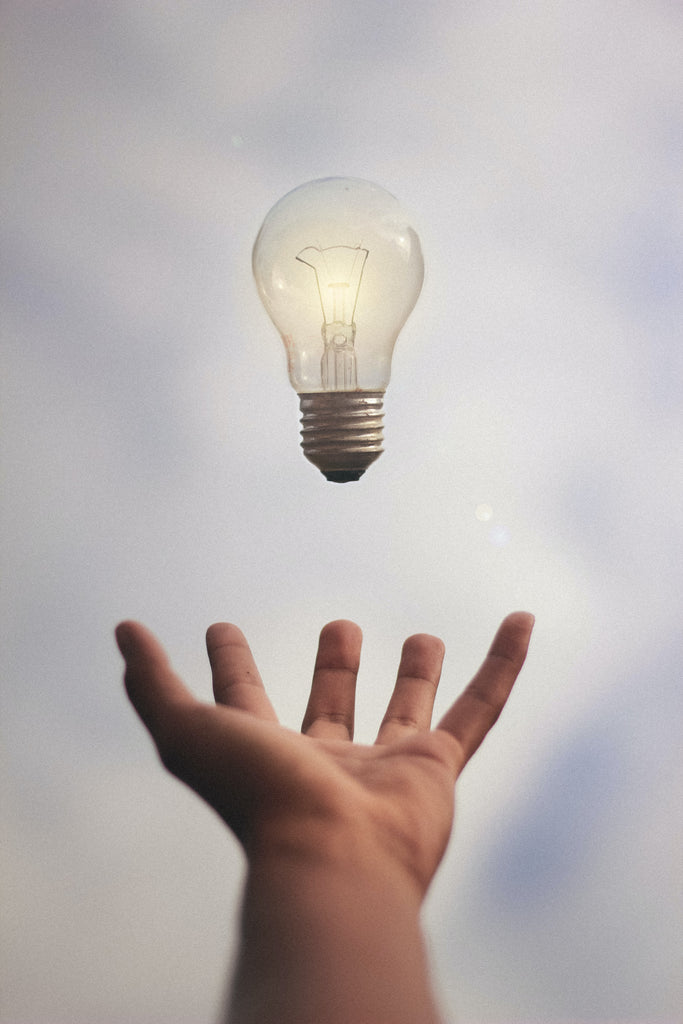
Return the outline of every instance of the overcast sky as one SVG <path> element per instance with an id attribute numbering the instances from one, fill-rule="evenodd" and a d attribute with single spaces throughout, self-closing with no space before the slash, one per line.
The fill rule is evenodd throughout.
<path id="1" fill-rule="evenodd" d="M 3 6 L 2 544 L 3 662 L 2 1024 L 200 1024 L 214 1020 L 223 995 L 243 863 L 236 844 L 206 808 L 164 773 L 124 697 L 112 630 L 119 618 L 136 616 L 154 629 L 197 694 L 210 696 L 202 637 L 209 622 L 228 619 L 244 629 L 284 724 L 297 728 L 305 706 L 318 630 L 329 618 L 352 617 L 366 634 L 359 688 L 359 739 L 372 740 L 406 634 L 422 630 L 442 635 L 448 650 L 437 712 L 444 709 L 477 666 L 502 615 L 520 607 L 538 616 L 532 651 L 506 714 L 461 781 L 455 837 L 424 915 L 447 1020 L 461 1024 L 674 1023 L 681 1004 L 681 678 L 683 667 L 683 229 L 683 13 L 668 0 L 405 1 L 101 2 L 8 0 Z M 398 342 L 385 407 L 385 452 L 358 483 L 332 485 L 300 454 L 298 401 L 287 380 L 284 350 L 259 301 L 251 275 L 251 247 L 264 215 L 280 196 L 307 180 L 340 173 L 378 182 L 410 209 L 426 256 L 424 291 Z"/>

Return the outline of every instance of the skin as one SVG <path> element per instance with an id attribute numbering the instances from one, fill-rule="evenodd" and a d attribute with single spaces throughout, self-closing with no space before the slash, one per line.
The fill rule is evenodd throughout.
<path id="1" fill-rule="evenodd" d="M 151 734 L 165 767 L 199 794 L 223 819 L 244 847 L 248 866 L 241 922 L 241 941 L 226 1020 L 234 1024 L 350 1024 L 435 1024 L 440 1019 L 431 988 L 419 921 L 420 907 L 448 843 L 453 822 L 455 780 L 499 716 L 526 657 L 534 617 L 520 611 L 505 618 L 479 671 L 433 730 L 430 722 L 444 655 L 443 641 L 423 633 L 408 638 L 403 645 L 395 687 L 373 746 L 352 743 L 356 680 L 363 637 L 358 626 L 346 620 L 331 622 L 321 631 L 310 695 L 300 734 L 280 726 L 243 633 L 231 623 L 214 624 L 207 632 L 207 649 L 212 672 L 215 706 L 198 701 L 174 673 L 161 645 L 143 625 L 126 621 L 117 628 L 117 640 L 126 664 L 125 683 L 130 700 Z"/>

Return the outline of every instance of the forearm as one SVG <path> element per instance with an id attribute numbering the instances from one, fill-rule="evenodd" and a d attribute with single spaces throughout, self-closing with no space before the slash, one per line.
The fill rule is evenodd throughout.
<path id="1" fill-rule="evenodd" d="M 302 863 L 298 858 L 252 865 L 247 880 L 242 914 L 241 941 L 228 1020 L 229 1024 L 436 1024 L 440 1019 L 431 990 L 419 919 L 420 899 L 404 882 L 379 869 L 359 869 L 357 864 Z"/>

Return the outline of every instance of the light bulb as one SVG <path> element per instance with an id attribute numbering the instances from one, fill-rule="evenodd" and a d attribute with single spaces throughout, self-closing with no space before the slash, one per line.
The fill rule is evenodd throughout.
<path id="1" fill-rule="evenodd" d="M 305 183 L 280 199 L 265 218 L 254 245 L 252 265 L 261 300 L 284 341 L 290 382 L 300 398 L 303 453 L 330 481 L 341 482 L 357 480 L 383 451 L 383 397 L 390 378 L 392 353 L 398 335 L 418 299 L 425 273 L 419 238 L 393 195 L 375 184 L 354 178 L 327 178 Z"/>

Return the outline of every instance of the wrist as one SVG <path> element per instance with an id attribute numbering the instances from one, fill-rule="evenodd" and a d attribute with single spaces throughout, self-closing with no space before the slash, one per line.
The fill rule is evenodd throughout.
<path id="1" fill-rule="evenodd" d="M 315 843 L 290 841 L 250 854 L 241 925 L 241 951 L 236 972 L 232 1020 L 240 1023 L 273 1019 L 300 1024 L 348 1024 L 349 1020 L 371 1024 L 434 1024 L 440 1019 L 433 1002 L 420 925 L 421 898 L 418 886 L 409 882 L 401 870 L 383 860 L 372 846 L 346 826 L 343 840 L 336 830 L 320 832 Z M 292 1016 L 284 1015 L 283 1006 L 291 1009 Z M 277 1015 L 271 1018 L 273 1007 L 279 1007 Z"/>
<path id="2" fill-rule="evenodd" d="M 294 816 L 273 817 L 244 843 L 249 865 L 249 878 L 294 879 L 299 872 L 307 878 L 314 872 L 321 877 L 334 878 L 339 885 L 364 886 L 385 891 L 392 899 L 414 907 L 418 914 L 427 886 L 417 872 L 411 869 L 404 841 L 387 827 L 381 829 L 374 818 L 366 820 L 357 808 L 353 815 L 342 813 L 312 815 L 304 819 Z"/>

